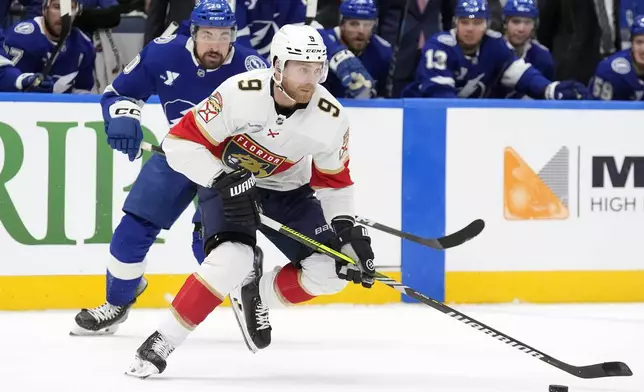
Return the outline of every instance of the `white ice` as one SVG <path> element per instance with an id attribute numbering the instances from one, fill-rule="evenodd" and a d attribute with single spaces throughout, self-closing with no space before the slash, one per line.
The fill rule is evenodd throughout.
<path id="1" fill-rule="evenodd" d="M 568 385 L 571 392 L 644 392 L 644 304 L 586 305 L 484 305 L 456 306 L 462 311 L 556 358 L 575 365 L 584 365 L 609 361 L 624 361 L 631 367 L 635 376 L 588 380 L 578 379 L 483 334 L 426 306 L 401 304 L 388 306 L 336 306 L 302 307 L 272 311 L 273 345 L 255 355 L 246 350 L 229 307 L 218 309 L 170 356 L 166 373 L 146 380 L 133 379 L 123 374 L 139 345 L 154 330 L 166 311 L 134 309 L 115 337 L 69 337 L 68 333 L 75 311 L 0 312 L 0 391 L 15 392 L 66 391 L 171 392 L 226 391 L 328 391 L 547 392 L 549 383 Z"/>

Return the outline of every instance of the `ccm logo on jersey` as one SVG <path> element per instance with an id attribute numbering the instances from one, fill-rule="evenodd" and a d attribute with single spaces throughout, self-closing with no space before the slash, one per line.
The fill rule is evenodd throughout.
<path id="1" fill-rule="evenodd" d="M 234 197 L 241 194 L 246 192 L 256 185 L 256 180 L 254 176 L 250 176 L 246 181 L 231 188 L 230 193 L 230 197 Z"/>

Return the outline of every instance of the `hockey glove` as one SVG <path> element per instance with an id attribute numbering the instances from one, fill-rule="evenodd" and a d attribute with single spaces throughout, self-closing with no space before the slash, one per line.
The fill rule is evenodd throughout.
<path id="1" fill-rule="evenodd" d="M 582 84 L 576 81 L 569 80 L 571 81 L 554 82 L 547 86 L 545 92 L 545 99 L 552 100 L 581 100 L 590 99 L 590 95 L 588 89 Z"/>
<path id="2" fill-rule="evenodd" d="M 122 100 L 114 103 L 109 107 L 109 111 L 111 118 L 106 129 L 107 137 L 107 141 L 111 148 L 128 155 L 129 160 L 132 161 L 140 157 L 140 146 L 143 139 L 143 134 L 140 123 L 140 119 L 141 111 L 139 106 L 132 102 L 127 100 Z"/>
<path id="3" fill-rule="evenodd" d="M 373 260 L 374 254 L 371 245 L 371 240 L 365 227 L 361 226 L 354 226 L 354 220 L 350 217 L 339 216 L 333 219 L 332 224 L 338 238 L 340 251 L 357 262 L 357 264 L 336 261 L 336 273 L 340 279 L 361 283 L 364 288 L 371 288 L 374 283 L 374 279 L 375 269 Z"/>
<path id="4" fill-rule="evenodd" d="M 55 79 L 50 76 L 45 77 L 41 74 L 23 73 L 16 78 L 16 88 L 19 90 L 38 93 L 52 93 L 54 88 L 55 83 Z"/>
<path id="5" fill-rule="evenodd" d="M 218 191 L 222 199 L 223 206 L 224 218 L 229 222 L 253 230 L 257 230 L 261 222 L 259 214 L 261 210 L 259 203 L 259 196 L 257 191 L 255 178 L 251 172 L 242 168 L 227 174 L 223 174 L 216 179 L 214 183 L 213 188 Z"/>
<path id="6" fill-rule="evenodd" d="M 375 82 L 373 78 L 369 73 L 362 63 L 353 53 L 346 49 L 343 49 L 334 54 L 329 63 L 329 67 L 335 74 L 341 82 L 346 92 L 348 98 L 363 98 L 368 99 L 375 95 Z"/>

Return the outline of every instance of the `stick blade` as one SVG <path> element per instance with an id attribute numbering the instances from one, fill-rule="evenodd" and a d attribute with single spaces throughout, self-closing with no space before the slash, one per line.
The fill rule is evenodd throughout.
<path id="1" fill-rule="evenodd" d="M 437 240 L 440 245 L 443 249 L 446 249 L 458 246 L 472 239 L 477 236 L 482 232 L 485 227 L 485 222 L 481 219 L 476 219 L 464 228 L 457 232 L 441 238 Z"/>
<path id="2" fill-rule="evenodd" d="M 630 368 L 624 362 L 606 362 L 604 363 L 580 367 L 569 373 L 585 379 L 590 379 L 608 377 L 613 377 L 632 376 L 633 374 Z"/>

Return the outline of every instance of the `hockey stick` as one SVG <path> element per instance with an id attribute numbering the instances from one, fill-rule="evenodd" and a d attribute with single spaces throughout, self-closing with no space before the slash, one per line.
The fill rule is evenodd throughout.
<path id="1" fill-rule="evenodd" d="M 473 221 L 465 227 L 456 232 L 440 238 L 423 238 L 410 233 L 404 232 L 396 229 L 360 216 L 355 216 L 356 222 L 363 224 L 384 232 L 434 249 L 443 250 L 461 245 L 479 235 L 485 227 L 485 222 L 481 219 L 477 219 Z"/>
<path id="2" fill-rule="evenodd" d="M 306 7 L 306 11 L 305 16 L 306 14 L 305 24 L 307 25 L 311 25 L 311 24 L 317 16 L 317 12 L 318 0 L 307 0 Z"/>
<path id="3" fill-rule="evenodd" d="M 584 366 L 577 366 L 571 365 L 554 358 L 491 327 L 470 317 L 403 284 L 398 282 L 377 271 L 374 278 L 378 281 L 451 317 L 466 324 L 483 333 L 490 336 L 550 365 L 577 377 L 587 379 L 620 376 L 632 376 L 632 371 L 624 362 L 609 362 Z M 353 259 L 286 226 L 272 219 L 260 214 L 262 224 L 318 252 L 340 261 L 356 264 Z M 153 146 L 148 143 L 142 143 L 142 149 L 163 154 L 163 150 L 157 146 Z"/>
<path id="4" fill-rule="evenodd" d="M 506 335 L 501 332 L 458 311 L 376 271 L 375 280 L 380 282 L 443 313 L 476 329 L 527 354 L 574 376 L 586 379 L 617 376 L 632 376 L 632 371 L 624 362 L 609 362 L 578 367 L 565 363 L 539 351 L 528 345 Z M 272 219 L 260 214 L 262 224 L 316 251 L 327 255 L 337 260 L 352 263 L 357 263 L 349 257 L 310 238 Z"/>
<path id="5" fill-rule="evenodd" d="M 402 40 L 404 26 L 404 22 L 407 15 L 409 9 L 409 5 L 412 0 L 406 0 L 404 8 L 401 15 L 400 21 L 399 21 L 397 34 L 392 53 L 392 57 L 389 66 L 388 76 L 387 77 L 385 86 L 386 92 L 388 98 L 392 98 L 393 90 L 395 68 L 396 68 L 398 52 L 399 52 Z"/>
<path id="6" fill-rule="evenodd" d="M 71 31 L 72 25 L 72 0 L 60 0 L 61 28 L 59 39 L 53 51 L 47 60 L 43 69 L 43 71 L 39 77 L 35 78 L 33 84 L 26 90 L 28 91 L 33 87 L 39 86 L 43 79 L 49 75 L 56 59 L 63 47 Z"/>
<path id="7" fill-rule="evenodd" d="M 485 222 L 481 219 L 477 219 L 462 229 L 456 232 L 440 238 L 423 238 L 410 233 L 404 232 L 361 216 L 356 216 L 356 221 L 360 223 L 395 236 L 435 249 L 442 250 L 454 247 L 461 245 L 479 235 L 485 227 Z M 141 149 L 160 153 L 164 153 L 160 147 L 152 145 L 146 142 L 142 142 Z"/>

